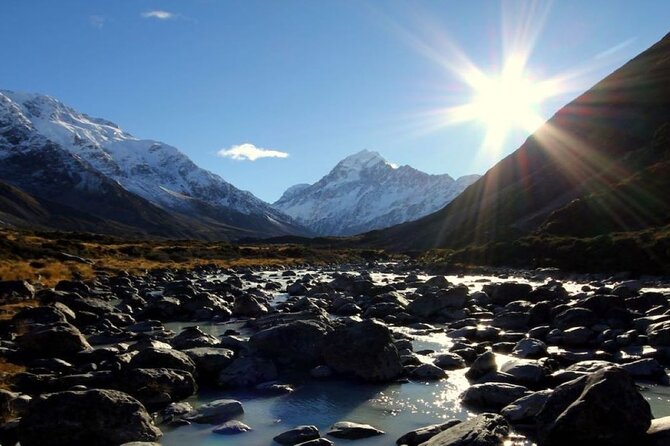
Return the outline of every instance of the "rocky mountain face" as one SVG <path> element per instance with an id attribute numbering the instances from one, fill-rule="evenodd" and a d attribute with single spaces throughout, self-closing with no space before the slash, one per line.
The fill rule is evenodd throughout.
<path id="1" fill-rule="evenodd" d="M 584 238 L 652 230 L 638 240 L 644 247 L 639 250 L 640 258 L 629 263 L 633 266 L 645 259 L 651 262 L 657 253 L 667 259 L 670 240 L 657 234 L 668 233 L 670 222 L 670 34 L 560 110 L 516 151 L 493 167 L 479 180 L 443 209 L 422 219 L 366 235 L 365 242 L 370 245 L 399 249 L 456 248 L 472 246 L 492 247 L 499 242 L 510 242 L 523 237 Z M 608 237 L 583 242 L 565 249 L 573 266 L 581 245 L 591 247 L 592 254 L 627 251 L 632 257 L 635 240 L 629 240 L 632 246 L 613 248 L 619 237 Z M 493 257 L 509 262 L 509 256 L 497 252 Z M 540 249 L 532 255 L 545 258 L 549 253 Z"/>
<path id="2" fill-rule="evenodd" d="M 342 160 L 325 176 L 314 184 L 298 184 L 288 189 L 274 205 L 279 210 L 289 215 L 319 235 L 352 235 L 420 218 L 445 206 L 480 176 L 476 175 L 463 176 L 455 180 L 448 175 L 430 175 L 408 166 L 394 167 L 377 152 L 364 150 Z"/>
<path id="3" fill-rule="evenodd" d="M 47 96 L 0 90 L 0 179 L 33 196 L 35 200 L 48 202 L 54 221 L 63 221 L 56 215 L 63 211 L 72 221 L 72 210 L 89 215 L 86 220 L 103 219 L 117 227 L 134 228 L 134 232 L 157 235 L 194 237 L 211 239 L 289 235 L 309 235 L 308 231 L 292 219 L 248 192 L 239 190 L 216 175 L 197 166 L 176 148 L 158 141 L 138 139 L 119 128 L 116 124 L 80 113 Z M 74 229 L 70 225 L 54 229 Z"/>

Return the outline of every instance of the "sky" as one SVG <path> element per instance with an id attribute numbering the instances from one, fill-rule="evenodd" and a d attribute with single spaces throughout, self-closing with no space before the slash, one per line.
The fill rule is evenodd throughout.
<path id="1" fill-rule="evenodd" d="M 524 77 L 535 82 L 557 78 L 560 88 L 534 105 L 536 114 L 545 119 L 577 95 L 669 32 L 670 1 L 569 0 L 534 2 L 525 1 L 369 0 L 0 0 L 2 54 L 0 88 L 48 94 L 82 112 L 113 121 L 136 137 L 159 140 L 177 147 L 199 165 L 218 174 L 236 186 L 273 203 L 291 184 L 316 182 L 341 159 L 363 149 L 379 151 L 390 163 L 411 166 L 429 173 L 457 176 L 483 172 L 517 148 L 532 131 L 526 126 L 512 126 L 493 148 L 484 143 L 491 124 L 480 120 L 448 119 L 446 110 L 471 102 L 475 92 L 469 82 L 473 70 L 495 77 L 513 55 L 524 54 Z"/>

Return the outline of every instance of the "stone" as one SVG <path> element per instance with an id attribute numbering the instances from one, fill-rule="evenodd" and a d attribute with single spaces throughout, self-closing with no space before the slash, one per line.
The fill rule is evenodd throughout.
<path id="1" fill-rule="evenodd" d="M 553 391 L 538 416 L 538 430 L 539 438 L 543 445 L 550 446 L 574 443 L 619 446 L 634 444 L 641 442 L 650 426 L 652 418 L 650 406 L 636 388 L 633 379 L 625 370 L 617 367 L 609 367 L 597 371 L 585 377 L 563 384 Z"/>
<path id="2" fill-rule="evenodd" d="M 194 363 L 197 371 L 198 379 L 205 381 L 215 381 L 223 369 L 230 365 L 233 361 L 234 353 L 232 350 L 224 348 L 204 347 L 199 347 L 182 350 Z"/>
<path id="3" fill-rule="evenodd" d="M 337 438 L 352 440 L 372 437 L 373 436 L 383 435 L 384 432 L 370 425 L 346 421 L 340 421 L 331 426 L 330 430 L 327 433 L 327 435 Z"/>
<path id="4" fill-rule="evenodd" d="M 220 344 L 220 341 L 215 337 L 204 332 L 197 326 L 184 328 L 177 336 L 170 340 L 170 344 L 175 348 L 179 350 L 202 347 L 214 347 Z"/>
<path id="5" fill-rule="evenodd" d="M 526 299 L 532 290 L 532 286 L 528 284 L 511 282 L 504 282 L 506 283 L 492 284 L 486 284 L 483 286 L 483 290 L 490 298 L 493 303 L 499 305 L 505 305 L 513 301 Z"/>
<path id="6" fill-rule="evenodd" d="M 399 446 L 418 446 L 443 431 L 456 425 L 462 422 L 459 420 L 451 420 L 444 423 L 427 426 L 406 433 L 396 440 L 396 444 Z"/>
<path id="7" fill-rule="evenodd" d="M 537 359 L 543 357 L 547 355 L 547 345 L 543 342 L 537 339 L 529 338 L 519 340 L 512 350 L 512 354 L 521 358 Z"/>
<path id="8" fill-rule="evenodd" d="M 20 299 L 32 299 L 35 294 L 35 289 L 31 284 L 24 280 L 0 280 L 0 298 L 5 299 L 9 299 L 13 298 Z"/>
<path id="9" fill-rule="evenodd" d="M 235 359 L 230 365 L 221 371 L 217 380 L 218 386 L 235 388 L 244 387 L 251 387 L 264 382 L 275 380 L 277 377 L 277 370 L 272 360 L 252 356 Z"/>
<path id="10" fill-rule="evenodd" d="M 162 435 L 159 429 L 153 425 L 152 419 L 140 402 L 128 395 L 114 390 L 91 390 L 74 392 L 70 391 L 55 393 L 34 400 L 22 418 L 19 425 L 19 441 L 24 446 L 68 446 L 78 444 L 112 446 L 135 441 L 145 441 L 152 442 L 158 440 Z"/>
<path id="11" fill-rule="evenodd" d="M 326 365 L 338 373 L 350 374 L 367 381 L 388 381 L 397 378 L 403 371 L 399 353 L 395 346 L 389 329 L 384 325 L 372 320 L 365 320 L 346 326 L 340 326 L 326 336 L 324 343 L 323 355 Z"/>
<path id="12" fill-rule="evenodd" d="M 532 393 L 525 387 L 513 384 L 494 382 L 476 384 L 471 386 L 462 393 L 461 397 L 463 404 L 482 410 L 490 410 L 497 411 L 517 400 Z"/>
<path id="13" fill-rule="evenodd" d="M 235 417 L 244 413 L 243 405 L 239 401 L 230 399 L 219 399 L 200 406 L 183 418 L 194 423 L 203 424 L 220 424 L 230 420 Z"/>
<path id="14" fill-rule="evenodd" d="M 251 336 L 249 342 L 252 348 L 256 349 L 260 355 L 271 359 L 276 363 L 280 365 L 314 366 L 320 362 L 324 339 L 329 330 L 325 325 L 313 321 L 297 321 L 275 326 L 258 332 Z"/>
<path id="15" fill-rule="evenodd" d="M 543 390 L 528 395 L 516 400 L 503 408 L 500 413 L 503 416 L 512 424 L 524 424 L 535 425 L 535 418 L 542 408 L 547 400 L 552 391 L 549 390 Z"/>
<path id="16" fill-rule="evenodd" d="M 488 413 L 484 413 L 464 421 L 439 433 L 420 445 L 421 446 L 502 446 L 505 438 L 509 432 L 509 425 L 505 419 L 500 415 Z"/>
<path id="17" fill-rule="evenodd" d="M 667 446 L 670 442 L 670 415 L 665 417 L 652 420 L 651 425 L 647 432 L 647 443 L 644 443 L 648 446 Z"/>
<path id="18" fill-rule="evenodd" d="M 486 375 L 497 370 L 496 356 L 493 352 L 487 351 L 479 356 L 473 363 L 470 368 L 465 375 L 469 380 L 477 380 Z"/>
<path id="19" fill-rule="evenodd" d="M 57 323 L 55 324 L 40 326 L 36 326 L 32 329 L 18 338 L 17 341 L 21 354 L 33 358 L 50 358 L 57 357 L 63 359 L 68 359 L 83 351 L 89 351 L 93 349 L 78 329 L 69 323 Z"/>
<path id="20" fill-rule="evenodd" d="M 418 296 L 408 305 L 407 309 L 410 314 L 423 318 L 427 318 L 436 315 L 441 311 L 448 308 L 462 308 L 465 304 L 468 294 L 467 288 L 463 287 L 457 287 L 444 290 L 440 290 L 435 293 L 428 293 Z"/>
<path id="21" fill-rule="evenodd" d="M 197 385 L 191 373 L 180 370 L 161 368 L 137 368 L 125 370 L 122 375 L 121 385 L 123 389 L 140 400 L 144 404 L 151 407 L 164 406 L 171 402 L 178 401 L 187 398 L 195 393 L 197 389 Z"/>
<path id="22" fill-rule="evenodd" d="M 445 370 L 452 370 L 464 368 L 466 364 L 464 359 L 460 355 L 453 353 L 442 353 L 434 357 L 433 364 Z"/>
<path id="23" fill-rule="evenodd" d="M 230 420 L 216 427 L 212 431 L 213 433 L 221 435 L 235 435 L 247 432 L 253 430 L 247 425 L 237 420 Z"/>
<path id="24" fill-rule="evenodd" d="M 273 440 L 279 444 L 291 446 L 311 440 L 318 439 L 320 435 L 317 427 L 312 425 L 302 425 L 284 432 L 274 437 Z"/>
<path id="25" fill-rule="evenodd" d="M 193 374 L 197 368 L 192 360 L 184 353 L 178 350 L 161 348 L 148 348 L 141 350 L 130 359 L 129 366 L 135 368 L 164 368 L 181 370 Z"/>
<path id="26" fill-rule="evenodd" d="M 413 378 L 421 380 L 429 381 L 433 381 L 443 379 L 447 377 L 447 375 L 444 370 L 435 365 L 427 363 L 424 363 L 413 369 L 411 374 Z"/>

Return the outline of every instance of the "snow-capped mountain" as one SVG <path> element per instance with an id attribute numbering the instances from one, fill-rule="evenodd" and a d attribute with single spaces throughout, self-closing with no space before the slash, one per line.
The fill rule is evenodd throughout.
<path id="1" fill-rule="evenodd" d="M 408 166 L 394 167 L 377 152 L 364 150 L 342 160 L 324 177 L 312 185 L 301 184 L 290 187 L 274 205 L 278 209 L 293 217 L 316 233 L 322 235 L 351 235 L 375 229 L 383 228 L 422 217 L 443 207 L 457 196 L 468 186 L 478 179 L 479 175 L 464 176 L 455 180 L 447 174 L 431 175 Z"/>
<path id="2" fill-rule="evenodd" d="M 239 190 L 216 175 L 197 166 L 176 148 L 158 141 L 139 139 L 125 132 L 114 123 L 78 112 L 49 96 L 0 90 L 0 159 L 4 165 L 0 179 L 42 196 L 49 195 L 55 184 L 29 184 L 40 179 L 35 173 L 46 168 L 66 172 L 71 178 L 79 176 L 70 186 L 70 195 L 78 190 L 99 191 L 102 186 L 111 183 L 165 211 L 181 214 L 202 224 L 215 226 L 231 234 L 253 236 L 295 234 L 306 234 L 305 230 L 292 219 L 248 192 Z M 24 172 L 15 172 L 7 168 L 10 164 L 15 165 L 19 159 L 31 161 Z M 56 165 L 42 166 L 39 160 L 47 151 L 57 158 Z M 74 199 L 70 205 L 78 205 Z"/>

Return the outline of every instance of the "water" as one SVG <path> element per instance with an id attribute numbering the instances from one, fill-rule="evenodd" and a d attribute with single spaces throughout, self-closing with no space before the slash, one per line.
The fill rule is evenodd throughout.
<path id="1" fill-rule="evenodd" d="M 462 420 L 474 415 L 460 404 L 459 396 L 468 386 L 463 370 L 448 372 L 448 379 L 433 383 L 412 382 L 400 384 L 374 385 L 337 380 L 307 380 L 289 383 L 297 387 L 293 393 L 279 396 L 261 397 L 248 391 L 206 390 L 188 400 L 194 407 L 219 398 L 233 398 L 242 402 L 245 412 L 239 419 L 250 426 L 254 431 L 238 435 L 227 436 L 212 433 L 213 425 L 192 425 L 175 428 L 161 427 L 164 433 L 162 444 L 166 446 L 226 445 L 247 446 L 271 445 L 273 437 L 298 425 L 311 424 L 316 425 L 323 436 L 333 423 L 344 420 L 370 424 L 385 431 L 386 435 L 354 441 L 357 446 L 388 446 L 406 432 L 428 425 L 456 418 Z M 429 349 L 438 353 L 449 349 L 451 341 L 444 332 L 431 333 L 419 332 L 404 328 L 396 329 L 411 337 L 415 351 Z M 655 417 L 670 416 L 670 387 L 649 386 L 644 388 L 643 393 L 649 402 Z M 472 290 L 479 290 L 485 283 L 509 280 L 526 281 L 517 277 L 502 279 L 491 276 L 447 276 L 452 283 L 464 284 Z M 241 320 L 218 324 L 197 324 L 205 331 L 216 336 L 231 328 L 239 331 L 244 335 L 252 334 Z M 380 283 L 394 282 L 398 277 L 392 274 L 372 273 L 372 279 Z M 170 323 L 165 326 L 177 333 L 193 323 Z M 570 292 L 577 292 L 582 284 L 572 282 L 563 284 Z M 267 277 L 277 281 L 279 275 L 268 271 Z M 287 284 L 296 278 L 280 279 Z M 350 443 L 345 440 L 336 440 L 337 444 Z M 520 440 L 517 445 L 531 444 Z M 284 299 L 285 295 L 277 295 L 277 299 Z"/>

